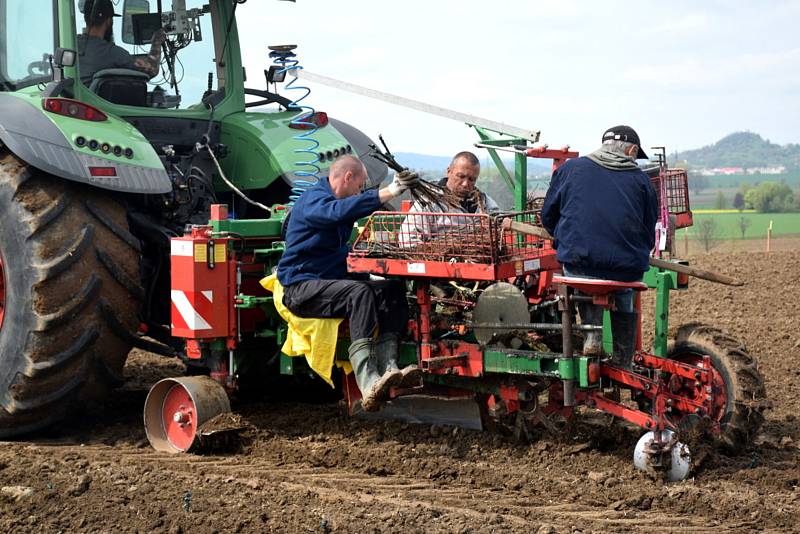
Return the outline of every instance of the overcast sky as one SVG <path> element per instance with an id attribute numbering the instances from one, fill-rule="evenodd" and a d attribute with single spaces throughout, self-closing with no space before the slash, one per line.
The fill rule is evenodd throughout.
<path id="1" fill-rule="evenodd" d="M 645 147 L 666 144 L 670 152 L 708 145 L 733 131 L 750 130 L 780 144 L 800 142 L 800 2 L 681 1 L 611 2 L 432 0 L 383 1 L 351 0 L 298 0 L 294 3 L 271 0 L 251 0 L 240 6 L 237 16 L 250 86 L 264 87 L 259 75 L 268 63 L 267 44 L 297 44 L 300 63 L 309 71 L 528 129 L 542 130 L 542 140 L 552 146 L 570 145 L 583 153 L 594 150 L 604 129 L 623 122 L 636 128 Z M 365 131 L 371 138 L 382 132 L 393 150 L 445 155 L 468 148 L 478 139 L 474 132 L 462 124 L 310 83 L 312 93 L 306 102 Z"/>

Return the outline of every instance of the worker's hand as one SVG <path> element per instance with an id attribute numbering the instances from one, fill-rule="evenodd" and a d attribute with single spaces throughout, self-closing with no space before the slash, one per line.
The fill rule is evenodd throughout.
<path id="1" fill-rule="evenodd" d="M 419 180 L 419 176 L 415 173 L 406 170 L 399 173 L 396 173 L 391 184 L 386 188 L 393 197 L 397 197 L 409 189 L 415 187 Z"/>
<path id="2" fill-rule="evenodd" d="M 405 170 L 396 174 L 395 179 L 406 186 L 408 190 L 409 189 L 413 189 L 419 183 L 420 179 L 417 173 L 409 170 Z"/>
<path id="3" fill-rule="evenodd" d="M 165 42 L 166 38 L 166 31 L 162 28 L 160 28 L 154 32 L 152 38 L 152 43 L 160 46 L 161 44 Z"/>

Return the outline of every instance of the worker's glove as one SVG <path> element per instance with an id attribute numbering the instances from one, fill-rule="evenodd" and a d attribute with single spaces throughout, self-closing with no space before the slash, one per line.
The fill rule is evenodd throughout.
<path id="1" fill-rule="evenodd" d="M 409 189 L 416 187 L 420 180 L 417 174 L 408 170 L 406 170 L 395 174 L 393 181 L 387 188 L 394 197 L 398 196 Z"/>

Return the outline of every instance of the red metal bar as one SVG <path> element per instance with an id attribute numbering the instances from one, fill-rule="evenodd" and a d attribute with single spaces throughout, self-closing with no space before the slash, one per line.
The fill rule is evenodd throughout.
<path id="1" fill-rule="evenodd" d="M 698 408 L 710 413 L 706 404 L 705 400 L 697 400 L 674 394 L 667 390 L 663 382 L 650 379 L 641 375 L 619 368 L 608 365 L 600 365 L 600 374 L 612 380 L 616 383 L 624 385 L 641 392 L 656 403 L 655 417 L 659 420 L 663 419 L 674 410 L 687 414 L 696 413 Z"/>
<path id="2" fill-rule="evenodd" d="M 588 395 L 587 402 L 587 406 L 596 408 L 629 421 L 643 428 L 646 428 L 651 430 L 656 429 L 659 425 L 658 421 L 649 415 L 643 412 L 629 408 L 619 403 L 606 398 L 599 390 L 592 390 Z"/>
<path id="3" fill-rule="evenodd" d="M 571 151 L 566 146 L 559 149 L 549 149 L 544 146 L 539 147 L 534 147 L 526 150 L 526 155 L 529 157 L 549 159 L 553 159 L 552 170 L 553 172 L 570 158 L 574 158 L 579 156 L 579 152 L 575 151 Z"/>
<path id="4" fill-rule="evenodd" d="M 641 366 L 656 369 L 694 381 L 700 381 L 706 384 L 710 384 L 711 376 L 710 367 L 702 368 L 696 366 L 683 363 L 671 359 L 658 357 L 647 353 L 639 352 L 634 357 L 634 361 Z"/>
<path id="5" fill-rule="evenodd" d="M 433 345 L 431 342 L 431 328 L 430 319 L 432 308 L 431 300 L 429 292 L 429 283 L 423 281 L 418 283 L 416 288 L 417 304 L 419 312 L 418 320 L 419 324 L 420 360 L 421 367 L 424 366 L 425 362 L 433 357 Z"/>
<path id="6" fill-rule="evenodd" d="M 347 262 L 349 272 L 401 276 L 406 278 L 429 279 L 433 278 L 453 280 L 484 280 L 488 281 L 503 280 L 544 270 L 555 270 L 561 268 L 554 254 L 539 258 L 536 262 L 528 263 L 521 261 L 492 264 L 462 263 L 455 262 L 417 261 L 398 259 L 368 258 L 349 255 Z"/>
<path id="7" fill-rule="evenodd" d="M 469 377 L 483 377 L 483 353 L 479 346 L 473 343 L 440 341 L 431 344 L 431 353 L 435 355 L 423 361 L 423 367 L 432 374 L 450 374 Z"/>

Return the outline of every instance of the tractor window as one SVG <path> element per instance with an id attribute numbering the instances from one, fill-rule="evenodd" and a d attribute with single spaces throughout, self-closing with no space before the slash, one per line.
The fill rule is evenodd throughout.
<path id="1" fill-rule="evenodd" d="M 56 32 L 54 22 L 54 0 L 0 0 L 0 75 L 5 89 L 13 90 L 22 87 L 49 81 L 52 77 L 49 56 L 54 52 L 56 45 Z"/>
<path id="2" fill-rule="evenodd" d="M 167 35 L 167 43 L 161 50 L 161 59 L 157 72 L 147 83 L 147 106 L 167 109 L 186 108 L 199 103 L 208 87 L 208 73 L 217 71 L 214 61 L 213 30 L 208 5 L 209 0 L 184 0 L 178 1 L 162 0 L 162 14 L 161 21 Z M 105 68 L 125 68 L 137 70 L 132 63 L 138 58 L 145 59 L 151 50 L 149 42 L 136 44 L 135 39 L 149 39 L 158 21 L 156 15 L 158 2 L 154 0 L 128 0 L 129 8 L 128 14 L 151 15 L 136 28 L 136 37 L 130 20 L 115 16 L 112 23 L 112 47 L 94 42 L 92 47 L 107 51 L 98 58 L 85 58 L 91 47 L 86 47 L 86 54 L 81 54 L 81 40 L 86 37 L 79 37 L 79 51 L 78 66 L 83 82 L 91 88 L 93 79 L 92 73 Z M 87 33 L 83 8 L 84 0 L 74 0 L 78 33 Z M 116 14 L 123 15 L 125 1 L 114 1 Z M 214 78 L 212 89 L 216 89 L 218 81 Z M 84 74 L 87 68 L 92 69 L 87 78 Z M 103 61 L 113 61 L 114 65 L 105 65 Z M 128 65 L 122 65 L 124 58 L 128 58 Z"/>

